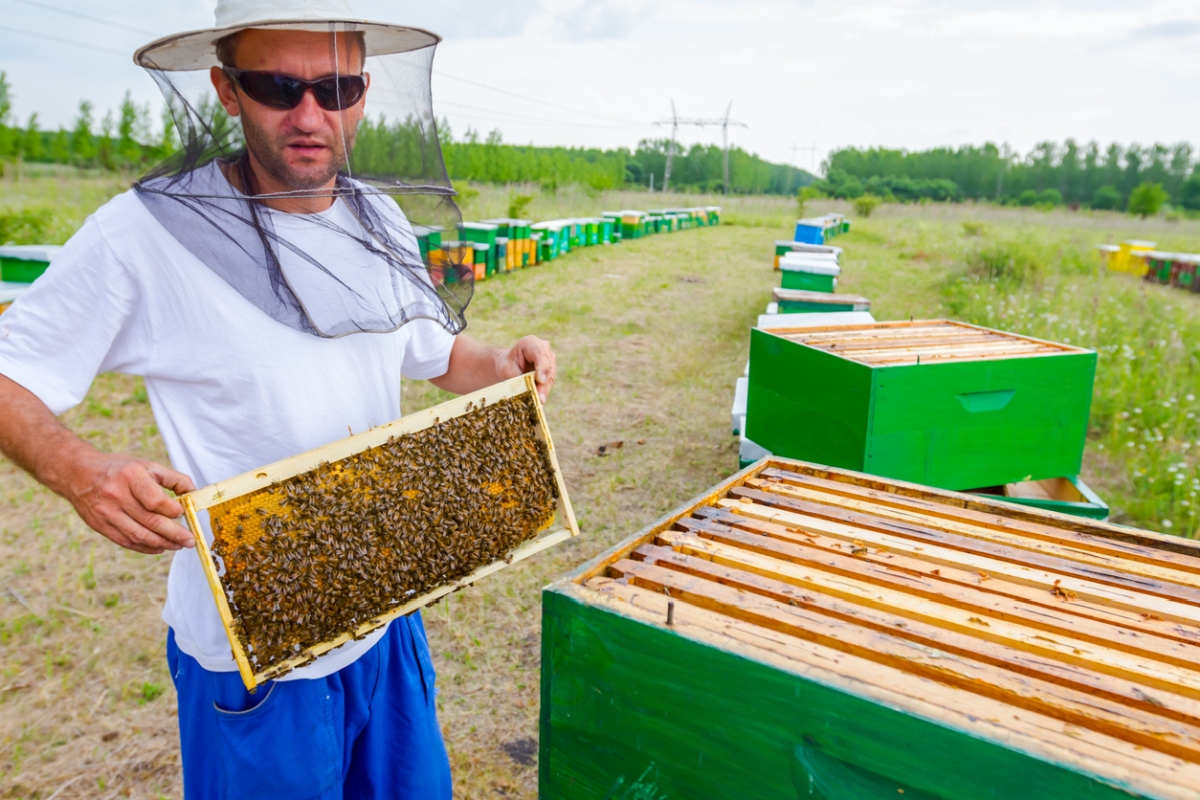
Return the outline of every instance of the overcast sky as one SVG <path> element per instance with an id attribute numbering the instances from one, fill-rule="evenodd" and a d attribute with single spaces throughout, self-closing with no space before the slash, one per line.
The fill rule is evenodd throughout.
<path id="1" fill-rule="evenodd" d="M 445 37 L 435 61 L 434 103 L 439 117 L 448 117 L 456 137 L 470 126 L 485 132 L 499 127 L 506 142 L 631 147 L 642 137 L 666 134 L 650 124 L 669 115 L 672 97 L 681 116 L 720 117 L 732 99 L 732 116 L 749 127 L 731 129 L 732 141 L 771 160 L 814 169 L 829 149 L 847 145 L 880 145 L 912 149 L 993 141 L 1025 152 L 1039 140 L 1065 138 L 1142 143 L 1196 140 L 1200 121 L 1200 2 L 1099 0 L 974 2 L 819 0 L 488 0 L 350 0 L 358 16 L 431 28 Z M 214 0 L 0 0 L 0 65 L 15 88 L 15 112 L 22 121 L 37 110 L 45 128 L 69 123 L 80 98 L 91 99 L 100 111 L 116 106 L 127 88 L 140 100 L 162 101 L 152 81 L 129 61 L 133 50 L 154 36 L 211 25 Z M 721 141 L 719 128 L 684 128 L 681 141 Z M 538 103 L 468 83 L 462 79 L 553 103 Z M 104 24 L 56 12 L 52 7 L 102 19 Z"/>

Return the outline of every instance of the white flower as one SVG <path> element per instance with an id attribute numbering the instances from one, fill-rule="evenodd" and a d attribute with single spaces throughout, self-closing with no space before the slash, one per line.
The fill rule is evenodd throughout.
<path id="1" fill-rule="evenodd" d="M 1173 527 L 1173 522 L 1169 519 L 1163 519 L 1162 522 L 1162 526 L 1169 529 L 1169 528 Z"/>
<path id="2" fill-rule="evenodd" d="M 1195 395 L 1191 394 L 1187 394 L 1185 399 L 1189 402 L 1193 402 L 1195 399 Z"/>
<path id="3" fill-rule="evenodd" d="M 1139 414 L 1139 416 L 1142 412 L 1142 408 L 1136 407 L 1132 410 L 1134 414 Z"/>

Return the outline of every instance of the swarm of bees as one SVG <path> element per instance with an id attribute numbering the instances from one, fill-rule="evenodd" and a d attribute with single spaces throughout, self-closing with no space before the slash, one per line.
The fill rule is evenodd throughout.
<path id="1" fill-rule="evenodd" d="M 506 558 L 519 546 L 553 523 L 558 492 L 548 450 L 538 435 L 538 413 L 531 395 L 521 395 L 494 403 L 356 455 L 212 508 L 213 555 L 224 571 L 222 579 L 237 633 L 256 671 L 282 664 L 307 648 L 351 631 L 393 608 L 465 576 L 484 565 Z"/>

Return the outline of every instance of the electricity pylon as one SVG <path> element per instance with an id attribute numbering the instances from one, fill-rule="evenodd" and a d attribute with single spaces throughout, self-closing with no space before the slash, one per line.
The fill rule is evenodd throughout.
<path id="1" fill-rule="evenodd" d="M 699 127 L 705 127 L 711 125 L 718 125 L 722 126 L 724 156 L 723 164 L 724 191 L 727 196 L 729 192 L 728 138 L 728 127 L 733 126 L 748 128 L 745 123 L 730 119 L 730 113 L 732 104 L 731 100 L 723 118 L 682 118 L 677 115 L 673 98 L 671 102 L 672 112 L 671 118 L 654 122 L 655 125 L 662 125 L 671 124 L 672 128 L 671 138 L 668 144 L 666 164 L 662 191 L 666 192 L 669 186 L 669 181 L 679 125 L 691 125 Z"/>

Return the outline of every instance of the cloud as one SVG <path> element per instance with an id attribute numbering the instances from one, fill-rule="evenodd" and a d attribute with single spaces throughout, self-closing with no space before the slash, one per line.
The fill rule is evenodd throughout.
<path id="1" fill-rule="evenodd" d="M 1180 19 L 1167 21 L 1138 28 L 1130 32 L 1130 38 L 1137 40 L 1175 39 L 1190 38 L 1200 33 L 1200 22 L 1193 20 Z"/>

